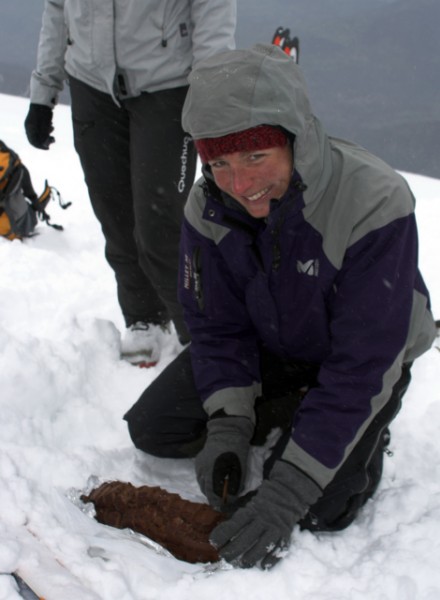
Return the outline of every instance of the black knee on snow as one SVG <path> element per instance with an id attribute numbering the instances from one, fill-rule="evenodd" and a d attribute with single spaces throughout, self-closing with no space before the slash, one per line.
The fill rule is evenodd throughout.
<path id="1" fill-rule="evenodd" d="M 145 427 L 145 420 L 139 420 L 127 413 L 124 417 L 127 423 L 130 436 L 136 448 L 148 454 L 158 457 L 169 457 L 167 450 L 167 448 L 161 447 L 159 440 L 159 436 L 155 431 L 154 425 L 150 423 L 149 427 Z"/>

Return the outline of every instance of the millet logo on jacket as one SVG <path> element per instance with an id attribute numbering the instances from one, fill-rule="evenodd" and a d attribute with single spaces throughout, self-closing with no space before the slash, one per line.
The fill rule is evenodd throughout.
<path id="1" fill-rule="evenodd" d="M 319 276 L 319 259 L 312 259 L 304 262 L 297 260 L 297 272 L 305 274 L 311 276 Z"/>

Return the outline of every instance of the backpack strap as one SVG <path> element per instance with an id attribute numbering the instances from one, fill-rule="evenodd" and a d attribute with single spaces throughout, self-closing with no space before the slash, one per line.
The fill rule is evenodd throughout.
<path id="1" fill-rule="evenodd" d="M 56 198 L 61 208 L 64 209 L 68 208 L 71 204 L 71 202 L 65 203 L 62 202 L 61 195 L 59 191 L 54 187 L 49 185 L 47 180 L 45 180 L 45 186 L 43 191 L 41 195 L 32 202 L 32 207 L 37 213 L 40 219 L 45 222 L 49 226 L 61 231 L 64 229 L 61 225 L 50 223 L 50 217 L 45 209 L 50 200 L 54 200 Z"/>

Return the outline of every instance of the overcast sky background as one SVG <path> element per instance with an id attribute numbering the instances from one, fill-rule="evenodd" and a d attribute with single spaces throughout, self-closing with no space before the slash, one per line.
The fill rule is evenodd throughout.
<path id="1" fill-rule="evenodd" d="M 259 41 L 270 41 L 275 28 L 280 25 L 288 27 L 301 38 L 300 63 L 307 79 L 314 112 L 323 122 L 329 134 L 360 143 L 398 169 L 440 178 L 440 37 L 438 31 L 440 20 L 440 0 L 273 0 L 269 3 L 257 3 L 253 0 L 238 0 L 237 47 L 247 47 Z M 30 74 L 34 66 L 44 0 L 13 0 L 2 4 L 0 24 L 0 93 L 28 96 Z M 68 93 L 63 95 L 63 102 L 68 102 Z"/>

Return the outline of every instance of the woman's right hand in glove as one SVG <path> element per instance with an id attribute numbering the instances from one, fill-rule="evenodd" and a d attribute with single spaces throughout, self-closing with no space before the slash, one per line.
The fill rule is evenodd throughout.
<path id="1" fill-rule="evenodd" d="M 196 475 L 200 488 L 207 498 L 211 506 L 218 510 L 224 509 L 225 493 L 227 493 L 228 502 L 234 503 L 243 489 L 247 470 L 247 463 L 251 439 L 254 432 L 254 425 L 248 417 L 229 416 L 213 417 L 207 422 L 207 438 L 204 447 L 195 460 Z"/>

